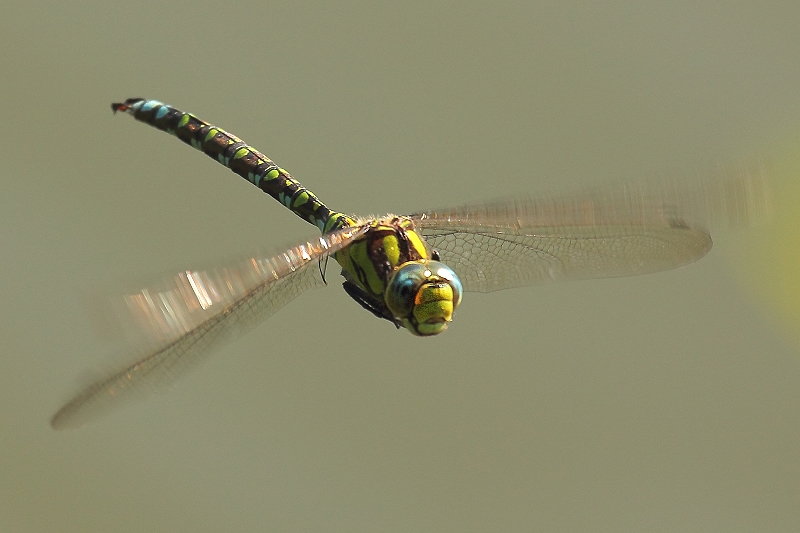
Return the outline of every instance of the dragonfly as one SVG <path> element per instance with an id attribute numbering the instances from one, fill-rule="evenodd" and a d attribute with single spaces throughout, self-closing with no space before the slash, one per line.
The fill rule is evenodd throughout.
<path id="1" fill-rule="evenodd" d="M 667 180 L 658 185 L 633 183 L 554 195 L 519 195 L 443 209 L 434 209 L 403 215 L 363 218 L 331 210 L 285 170 L 241 139 L 188 113 L 153 99 L 131 98 L 111 106 L 114 113 L 122 112 L 173 136 L 208 155 L 266 193 L 320 231 L 320 236 L 275 254 L 261 254 L 218 268 L 200 271 L 184 271 L 164 283 L 146 288 L 124 298 L 126 307 L 141 329 L 156 339 L 154 347 L 135 362 L 91 384 L 68 401 L 51 419 L 53 429 L 81 426 L 143 389 L 173 381 L 220 343 L 241 336 L 309 289 L 327 284 L 323 266 L 330 258 L 340 265 L 344 291 L 369 313 L 420 338 L 445 332 L 466 292 L 489 292 L 523 287 L 546 281 L 631 276 L 678 268 L 702 258 L 712 247 L 709 225 L 713 217 L 724 217 L 737 224 L 766 209 L 762 171 L 739 170 L 726 177 L 685 184 Z"/>

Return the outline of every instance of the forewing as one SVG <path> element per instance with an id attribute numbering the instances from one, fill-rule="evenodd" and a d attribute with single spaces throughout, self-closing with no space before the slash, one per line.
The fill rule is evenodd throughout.
<path id="1" fill-rule="evenodd" d="M 486 292 L 528 285 L 544 281 L 631 276 L 676 268 L 699 259 L 710 250 L 712 242 L 707 228 L 717 224 L 742 225 L 769 214 L 768 188 L 763 170 L 740 170 L 692 182 L 663 181 L 656 185 L 638 183 L 584 190 L 570 195 L 521 196 L 448 209 L 425 211 L 412 215 L 431 248 L 439 252 L 441 260 L 453 268 L 468 291 Z"/>
<path id="2" fill-rule="evenodd" d="M 89 386 L 73 398 L 52 417 L 51 424 L 56 429 L 80 426 L 128 398 L 175 380 L 219 343 L 242 335 L 308 289 L 321 285 L 322 281 L 315 269 L 318 260 L 338 251 L 367 230 L 364 226 L 342 229 L 290 249 L 272 257 L 254 257 L 225 268 L 201 272 L 183 272 L 165 285 L 141 291 L 124 299 L 132 317 L 162 344 L 142 358 L 118 372 Z"/>

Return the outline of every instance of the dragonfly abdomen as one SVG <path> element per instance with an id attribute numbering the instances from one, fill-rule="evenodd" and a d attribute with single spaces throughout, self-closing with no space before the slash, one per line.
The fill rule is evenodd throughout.
<path id="1" fill-rule="evenodd" d="M 237 137 L 194 116 L 156 100 L 148 100 L 140 98 L 131 98 L 122 103 L 111 104 L 113 112 L 123 111 L 133 115 L 136 119 L 173 135 L 227 167 L 280 202 L 301 218 L 319 228 L 323 233 L 354 224 L 354 220 L 346 215 L 331 210 L 310 191 L 304 187 L 285 170 L 281 168 L 269 158 Z"/>

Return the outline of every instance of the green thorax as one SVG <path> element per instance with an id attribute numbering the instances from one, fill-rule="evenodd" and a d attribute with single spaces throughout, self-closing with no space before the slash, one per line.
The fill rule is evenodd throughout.
<path id="1" fill-rule="evenodd" d="M 363 306 L 378 316 L 396 322 L 386 305 L 385 298 L 386 287 L 389 279 L 398 266 L 411 261 L 431 260 L 431 253 L 424 241 L 416 231 L 412 220 L 406 217 L 387 216 L 370 222 L 371 227 L 366 235 L 346 248 L 336 253 L 334 257 L 341 266 L 347 292 Z"/>

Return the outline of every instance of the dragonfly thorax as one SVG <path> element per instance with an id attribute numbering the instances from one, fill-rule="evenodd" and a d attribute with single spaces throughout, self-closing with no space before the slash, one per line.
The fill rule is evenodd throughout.
<path id="1" fill-rule="evenodd" d="M 347 293 L 366 309 L 379 317 L 391 321 L 398 327 L 404 327 L 414 334 L 424 336 L 437 334 L 444 330 L 452 319 L 453 310 L 461 302 L 462 286 L 452 269 L 433 259 L 433 254 L 415 229 L 413 221 L 408 217 L 389 216 L 370 222 L 370 228 L 365 235 L 334 256 L 342 267 L 342 273 L 345 278 L 344 287 Z"/>

